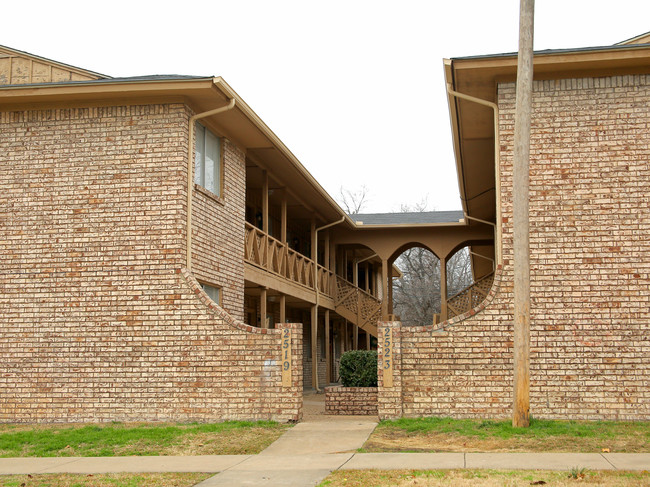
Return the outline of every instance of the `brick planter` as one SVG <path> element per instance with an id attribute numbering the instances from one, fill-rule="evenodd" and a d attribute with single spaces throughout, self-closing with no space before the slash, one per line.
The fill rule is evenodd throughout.
<path id="1" fill-rule="evenodd" d="M 335 386 L 325 388 L 325 414 L 332 415 L 378 415 L 377 399 L 378 387 L 349 387 Z"/>

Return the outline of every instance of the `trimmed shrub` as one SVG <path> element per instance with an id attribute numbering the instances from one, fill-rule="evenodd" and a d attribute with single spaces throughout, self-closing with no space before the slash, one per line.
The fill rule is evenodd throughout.
<path id="1" fill-rule="evenodd" d="M 376 351 L 360 350 L 344 352 L 340 360 L 340 378 L 343 386 L 348 387 L 376 387 L 378 382 L 377 373 L 377 365 L 378 357 Z"/>

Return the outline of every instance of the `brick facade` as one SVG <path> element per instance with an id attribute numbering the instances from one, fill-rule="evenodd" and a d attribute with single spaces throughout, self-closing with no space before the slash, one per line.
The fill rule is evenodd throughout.
<path id="1" fill-rule="evenodd" d="M 198 280 L 219 288 L 222 292 L 222 306 L 234 319 L 244 321 L 244 233 L 246 172 L 245 171 L 245 155 L 241 150 L 225 139 L 223 144 L 224 156 L 224 183 L 223 194 L 219 198 L 196 184 L 193 196 L 193 238 L 192 242 L 193 252 L 193 273 Z"/>
<path id="2" fill-rule="evenodd" d="M 650 336 L 650 240 L 650 200 L 648 196 L 650 148 L 649 128 L 650 77 L 644 75 L 534 82 L 530 177 L 531 285 L 531 415 L 540 418 L 569 418 L 627 420 L 650 419 Z M 380 388 L 379 407 L 380 417 L 436 415 L 442 416 L 506 418 L 511 414 L 512 394 L 512 151 L 514 131 L 515 84 L 499 85 L 503 250 L 503 270 L 499 269 L 491 295 L 473 316 L 457 317 L 436 330 L 432 326 L 407 328 L 394 323 L 394 348 L 401 351 L 395 362 L 395 388 Z"/>
<path id="3" fill-rule="evenodd" d="M 325 414 L 332 415 L 371 415 L 376 416 L 378 412 L 377 403 L 377 387 L 335 387 L 325 387 Z"/>
<path id="4" fill-rule="evenodd" d="M 0 351 L 4 367 L 0 379 L 0 422 L 215 420 L 231 418 L 297 420 L 302 416 L 302 334 L 300 325 L 295 324 L 293 386 L 280 386 L 280 330 L 258 330 L 239 322 L 243 307 L 243 233 L 244 165 L 242 152 L 226 142 L 226 183 L 223 202 L 205 201 L 202 193 L 195 195 L 196 275 L 223 287 L 224 310 L 211 303 L 192 275 L 184 271 L 188 108 L 180 104 L 55 109 L 0 113 L 0 215 L 0 313 L 4 317 Z"/>

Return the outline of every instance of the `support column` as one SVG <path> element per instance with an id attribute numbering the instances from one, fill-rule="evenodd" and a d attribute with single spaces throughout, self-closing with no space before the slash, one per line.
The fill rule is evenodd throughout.
<path id="1" fill-rule="evenodd" d="M 324 251 L 324 256 L 323 267 L 327 270 L 331 270 L 330 265 L 330 229 L 325 230 Z M 332 293 L 333 289 L 333 281 L 329 280 L 329 273 L 325 274 L 328 276 L 326 279 L 327 285 L 327 289 L 323 290 L 325 292 Z"/>
<path id="2" fill-rule="evenodd" d="M 353 282 L 354 286 L 358 287 L 358 258 L 354 257 L 353 258 L 352 262 L 353 268 Z"/>
<path id="3" fill-rule="evenodd" d="M 268 201 L 269 189 L 268 172 L 265 170 L 263 170 L 262 175 L 263 179 L 262 188 L 262 204 L 263 232 L 268 233 L 269 228 L 268 221 L 269 214 Z"/>
<path id="4" fill-rule="evenodd" d="M 311 344 L 312 366 L 312 387 L 317 391 L 319 390 L 318 383 L 318 358 L 317 353 L 318 349 L 317 344 L 317 305 L 311 305 Z"/>
<path id="5" fill-rule="evenodd" d="M 371 337 L 370 333 L 366 332 L 366 350 L 370 350 L 371 348 Z"/>
<path id="6" fill-rule="evenodd" d="M 286 295 L 282 294 L 280 294 L 279 304 L 280 310 L 280 323 L 286 323 Z"/>
<path id="7" fill-rule="evenodd" d="M 440 308 L 441 310 L 440 321 L 443 322 L 447 320 L 448 313 L 447 300 L 447 274 L 446 269 L 447 259 L 447 257 L 440 258 L 440 297 L 441 303 Z"/>
<path id="8" fill-rule="evenodd" d="M 332 364 L 330 337 L 330 312 L 327 308 L 325 311 L 324 323 L 325 333 L 325 349 L 326 371 L 326 385 L 328 385 L 332 382 L 331 378 Z"/>
<path id="9" fill-rule="evenodd" d="M 354 326 L 353 331 L 354 332 L 353 337 L 353 348 L 354 350 L 358 350 L 359 348 L 359 327 L 356 325 L 352 325 Z"/>
<path id="10" fill-rule="evenodd" d="M 382 319 L 386 319 L 389 313 L 388 302 L 388 281 L 389 283 L 388 274 L 388 263 L 386 259 L 382 259 L 382 275 L 381 273 L 382 281 L 382 295 L 381 299 L 382 307 Z"/>
<path id="11" fill-rule="evenodd" d="M 325 233 L 324 238 L 324 259 L 323 266 L 328 269 L 330 269 L 330 230 L 328 229 L 323 233 Z"/>
<path id="12" fill-rule="evenodd" d="M 374 276 L 373 283 L 373 294 L 376 298 L 378 295 L 378 280 L 377 275 L 376 266 L 373 265 L 373 278 Z"/>
<path id="13" fill-rule="evenodd" d="M 287 244 L 287 191 L 285 187 L 282 191 L 281 210 L 281 231 L 280 238 L 282 243 Z"/>
<path id="14" fill-rule="evenodd" d="M 262 286 L 260 296 L 260 328 L 267 328 L 266 316 L 267 314 L 267 288 Z"/>
<path id="15" fill-rule="evenodd" d="M 311 244 L 310 255 L 311 261 L 312 259 L 315 263 L 316 261 L 316 257 L 314 254 L 316 247 L 316 237 L 317 239 L 316 230 L 316 221 L 314 216 L 313 215 L 311 219 L 310 232 Z"/>
<path id="16" fill-rule="evenodd" d="M 364 266 L 365 278 L 365 291 L 369 293 L 370 293 L 370 270 L 371 266 L 367 261 Z"/>
<path id="17" fill-rule="evenodd" d="M 393 288 L 392 284 L 393 282 L 392 269 L 393 265 L 393 261 L 389 261 L 387 266 L 388 276 L 388 298 L 389 296 L 388 305 L 388 313 L 392 315 L 394 313 L 393 304 Z"/>
<path id="18" fill-rule="evenodd" d="M 336 246 L 331 240 L 330 242 L 331 247 L 330 254 L 330 268 L 334 274 L 335 275 L 337 275 L 337 259 Z"/>

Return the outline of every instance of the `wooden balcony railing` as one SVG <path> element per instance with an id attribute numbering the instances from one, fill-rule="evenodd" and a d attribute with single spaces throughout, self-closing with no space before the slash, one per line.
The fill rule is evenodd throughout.
<path id="1" fill-rule="evenodd" d="M 247 262 L 302 286 L 315 290 L 317 284 L 319 292 L 330 297 L 334 296 L 334 274 L 320 265 L 316 266 L 314 261 L 295 251 L 286 244 L 274 238 L 247 222 L 245 222 L 245 245 L 244 258 Z"/>
<path id="2" fill-rule="evenodd" d="M 336 312 L 342 316 L 373 335 L 377 337 L 377 323 L 381 316 L 381 301 L 340 277 L 336 275 L 336 293 L 334 297 L 335 307 Z"/>
<path id="3" fill-rule="evenodd" d="M 245 246 L 244 257 L 246 262 L 283 278 L 310 289 L 315 290 L 317 285 L 320 293 L 333 299 L 336 312 L 358 326 L 376 336 L 377 332 L 377 323 L 381 315 L 381 301 L 320 265 L 315 265 L 314 261 L 291 249 L 285 244 L 252 225 L 246 222 L 245 227 Z"/>
<path id="4" fill-rule="evenodd" d="M 492 286 L 494 278 L 494 273 L 490 273 L 476 281 L 475 283 L 461 291 L 447 300 L 448 314 L 447 319 L 449 319 L 466 312 L 479 305 L 487 296 Z"/>

